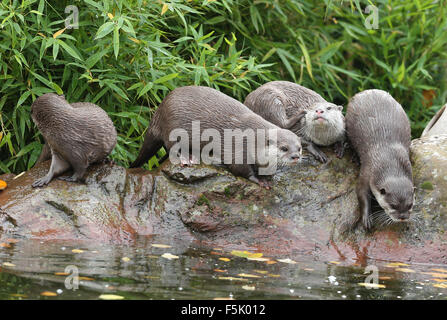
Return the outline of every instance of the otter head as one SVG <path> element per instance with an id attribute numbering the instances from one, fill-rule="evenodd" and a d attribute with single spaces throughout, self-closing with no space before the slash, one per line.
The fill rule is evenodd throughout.
<path id="1" fill-rule="evenodd" d="M 297 163 L 301 160 L 302 154 L 302 147 L 300 138 L 290 130 L 278 128 L 272 131 L 273 135 L 269 135 L 267 142 L 267 157 L 271 160 L 275 160 L 279 166 L 292 165 Z"/>
<path id="2" fill-rule="evenodd" d="M 315 144 L 323 146 L 327 146 L 343 139 L 345 130 L 345 123 L 343 113 L 342 115 L 343 106 L 339 106 L 328 102 L 317 102 L 310 107 L 305 116 L 304 135 Z"/>
<path id="3" fill-rule="evenodd" d="M 47 112 L 55 108 L 66 107 L 71 107 L 65 99 L 65 95 L 60 95 L 53 93 L 46 93 L 39 97 L 32 103 L 31 108 L 31 114 L 32 118 L 37 125 L 41 121 L 48 117 Z"/>
<path id="4" fill-rule="evenodd" d="M 412 211 L 414 200 L 414 189 L 412 181 L 405 176 L 391 176 L 383 178 L 375 178 L 370 185 L 371 190 L 377 201 L 384 210 L 387 215 L 395 222 L 400 222 L 408 220 Z"/>

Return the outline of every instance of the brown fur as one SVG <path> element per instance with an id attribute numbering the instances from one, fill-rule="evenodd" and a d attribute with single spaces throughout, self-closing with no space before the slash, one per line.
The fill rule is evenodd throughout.
<path id="1" fill-rule="evenodd" d="M 265 84 L 249 94 L 246 98 L 244 104 L 267 120 L 283 128 L 290 129 L 302 138 L 302 142 L 315 157 L 322 162 L 326 162 L 328 157 L 316 146 L 327 146 L 335 144 L 337 152 L 337 156 L 343 157 L 345 136 L 344 119 L 342 113 L 342 107 L 328 102 L 317 93 L 309 89 L 294 83 L 286 81 L 273 81 Z M 326 120 L 320 122 L 317 120 L 317 110 L 322 113 L 318 116 Z M 306 117 L 299 117 L 302 112 L 307 112 Z"/>
<path id="2" fill-rule="evenodd" d="M 73 176 L 63 180 L 72 181 L 82 181 L 85 171 L 90 164 L 104 160 L 114 148 L 117 136 L 115 128 L 107 113 L 99 107 L 90 103 L 77 103 L 72 106 L 63 97 L 53 93 L 49 93 L 41 96 L 35 100 L 31 107 L 32 117 L 43 136 L 51 152 L 52 158 L 51 166 L 47 175 L 33 183 L 33 187 L 46 185 L 56 176 L 60 175 L 71 167 L 74 171 Z M 45 147 L 40 158 L 46 158 Z"/>
<path id="3" fill-rule="evenodd" d="M 146 134 L 143 145 L 137 158 L 130 167 L 140 167 L 149 159 L 163 146 L 169 150 L 177 141 L 169 141 L 169 135 L 172 130 L 180 128 L 187 130 L 191 142 L 193 121 L 200 121 L 201 134 L 205 129 L 215 129 L 220 133 L 222 150 L 222 158 L 225 152 L 223 145 L 224 129 L 239 129 L 243 131 L 247 129 L 275 129 L 278 133 L 278 145 L 285 145 L 289 149 L 285 156 L 290 157 L 299 157 L 301 150 L 301 144 L 299 138 L 288 130 L 282 129 L 267 121 L 250 110 L 240 102 L 212 88 L 197 86 L 188 86 L 175 89 L 165 97 L 152 118 L 150 126 Z M 244 142 L 244 149 L 238 152 L 244 152 L 244 163 L 227 165 L 233 174 L 245 177 L 256 182 L 260 181 L 255 177 L 257 170 L 256 165 L 246 164 L 246 145 Z M 209 142 L 202 142 L 201 141 L 200 150 Z"/>
<path id="4" fill-rule="evenodd" d="M 346 122 L 347 134 L 353 147 L 356 151 L 360 159 L 361 166 L 357 190 L 357 194 L 359 202 L 359 211 L 354 223 L 362 219 L 364 227 L 369 230 L 372 226 L 370 197 L 374 195 L 379 204 L 384 209 L 390 220 L 404 220 L 408 218 L 412 208 L 414 194 L 409 150 L 411 141 L 411 130 L 409 120 L 405 112 L 398 102 L 387 92 L 380 90 L 367 90 L 355 95 L 349 103 L 346 115 Z"/>

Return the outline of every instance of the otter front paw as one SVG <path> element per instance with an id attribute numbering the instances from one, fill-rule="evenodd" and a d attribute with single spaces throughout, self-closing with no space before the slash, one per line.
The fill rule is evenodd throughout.
<path id="1" fill-rule="evenodd" d="M 313 154 L 315 158 L 319 161 L 323 163 L 327 163 L 328 159 L 324 152 L 323 152 L 319 150 L 314 153 Z"/>
<path id="2" fill-rule="evenodd" d="M 48 184 L 51 180 L 51 178 L 49 178 L 46 176 L 44 177 L 39 179 L 33 182 L 32 185 L 33 188 L 40 187 L 42 187 Z"/>
<path id="3" fill-rule="evenodd" d="M 371 231 L 372 227 L 372 221 L 368 214 L 364 214 L 366 215 L 363 215 L 362 222 L 364 228 L 367 232 Z"/>
<path id="4" fill-rule="evenodd" d="M 334 151 L 338 159 L 339 158 L 343 158 L 346 146 L 346 143 L 341 141 L 342 142 L 336 142 L 334 145 Z"/>

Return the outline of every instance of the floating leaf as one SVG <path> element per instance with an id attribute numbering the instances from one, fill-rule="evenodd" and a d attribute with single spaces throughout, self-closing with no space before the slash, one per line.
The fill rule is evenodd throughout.
<path id="1" fill-rule="evenodd" d="M 121 260 L 125 262 L 129 262 L 131 259 L 127 257 L 123 257 Z"/>
<path id="2" fill-rule="evenodd" d="M 265 262 L 271 260 L 268 258 L 260 258 L 262 257 L 256 258 L 248 257 L 247 260 L 256 261 Z"/>
<path id="3" fill-rule="evenodd" d="M 8 243 L 0 243 L 0 247 L 9 248 L 12 246 Z"/>
<path id="4" fill-rule="evenodd" d="M 382 288 L 386 288 L 386 286 L 382 284 L 368 283 L 358 283 L 358 285 L 363 286 L 367 288 L 371 288 L 375 289 Z"/>
<path id="5" fill-rule="evenodd" d="M 434 268 L 430 270 L 432 270 L 438 272 L 447 273 L 447 269 L 438 268 Z"/>
<path id="6" fill-rule="evenodd" d="M 233 277 L 218 277 L 219 280 L 223 280 L 238 281 L 248 281 L 248 279 Z"/>
<path id="7" fill-rule="evenodd" d="M 308 271 L 314 271 L 314 269 L 310 268 L 303 268 L 303 270 Z"/>
<path id="8" fill-rule="evenodd" d="M 3 266 L 8 267 L 14 267 L 17 265 L 8 262 L 4 262 L 3 265 Z"/>
<path id="9" fill-rule="evenodd" d="M 432 281 L 441 282 L 447 282 L 447 279 L 431 279 Z"/>
<path id="10" fill-rule="evenodd" d="M 0 181 L 0 191 L 6 189 L 7 187 L 7 183 L 5 181 L 1 180 Z"/>
<path id="11" fill-rule="evenodd" d="M 45 291 L 39 294 L 42 296 L 46 296 L 50 297 L 53 296 L 57 296 L 57 293 L 49 291 Z"/>
<path id="12" fill-rule="evenodd" d="M 99 296 L 99 299 L 106 300 L 121 300 L 125 298 L 122 296 L 110 294 L 103 294 Z"/>
<path id="13" fill-rule="evenodd" d="M 178 259 L 179 257 L 175 255 L 173 255 L 169 253 L 164 253 L 161 257 L 171 260 L 172 259 Z"/>
<path id="14" fill-rule="evenodd" d="M 234 250 L 231 253 L 232 255 L 245 258 L 257 259 L 262 257 L 263 254 L 261 253 L 253 253 L 248 251 L 244 251 Z"/>
<path id="15" fill-rule="evenodd" d="M 385 276 L 381 276 L 380 275 L 379 280 L 391 280 L 392 278 L 393 277 Z"/>
<path id="16" fill-rule="evenodd" d="M 242 273 L 240 274 L 237 275 L 241 277 L 254 278 L 260 278 L 260 276 L 256 275 Z"/>
<path id="17" fill-rule="evenodd" d="M 327 263 L 336 264 L 337 265 L 341 263 L 337 261 L 330 261 Z"/>
<path id="18" fill-rule="evenodd" d="M 269 274 L 271 273 L 267 274 L 267 276 L 275 278 L 277 278 L 281 276 L 277 274 Z"/>
<path id="19" fill-rule="evenodd" d="M 426 274 L 430 275 L 435 278 L 447 278 L 447 273 L 443 273 L 427 272 L 421 272 L 422 274 Z"/>
<path id="20" fill-rule="evenodd" d="M 265 270 L 253 270 L 254 272 L 262 274 L 266 274 L 269 272 Z"/>
<path id="21" fill-rule="evenodd" d="M 222 257 L 220 258 L 219 259 L 219 260 L 227 262 L 231 260 L 231 259 L 223 257 Z"/>
<path id="22" fill-rule="evenodd" d="M 73 249 L 72 252 L 75 253 L 83 253 L 84 251 L 85 250 L 77 249 Z"/>
<path id="23" fill-rule="evenodd" d="M 227 270 L 218 269 L 214 269 L 213 271 L 223 273 L 227 272 Z"/>
<path id="24" fill-rule="evenodd" d="M 96 280 L 93 278 L 81 276 L 82 277 L 78 277 L 79 280 L 88 281 L 92 281 Z"/>
<path id="25" fill-rule="evenodd" d="M 387 267 L 396 267 L 405 266 L 409 266 L 408 264 L 397 262 L 393 263 L 390 263 L 384 266 Z"/>
<path id="26" fill-rule="evenodd" d="M 395 271 L 397 271 L 407 273 L 414 273 L 415 271 L 411 269 L 407 268 L 396 268 Z"/>
<path id="27" fill-rule="evenodd" d="M 442 288 L 447 288 L 447 284 L 441 284 L 443 283 L 439 284 L 433 284 L 433 287 Z"/>
<path id="28" fill-rule="evenodd" d="M 249 291 L 253 291 L 255 290 L 255 286 L 251 286 L 246 285 L 242 286 L 242 289 Z"/>
<path id="29" fill-rule="evenodd" d="M 170 248 L 173 246 L 162 244 L 151 244 L 151 246 L 158 248 Z"/>
<path id="30" fill-rule="evenodd" d="M 55 272 L 54 275 L 59 276 L 67 276 L 71 274 L 64 272 L 63 272 Z"/>
<path id="31" fill-rule="evenodd" d="M 288 258 L 286 259 L 278 259 L 276 260 L 283 263 L 292 264 L 296 264 L 297 262 Z"/>

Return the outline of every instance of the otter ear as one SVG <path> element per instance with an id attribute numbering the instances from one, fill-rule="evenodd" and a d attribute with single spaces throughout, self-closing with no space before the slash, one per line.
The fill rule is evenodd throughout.
<path id="1" fill-rule="evenodd" d="M 386 194 L 386 190 L 384 188 L 380 189 L 380 191 L 381 195 L 385 195 Z"/>
<path id="2" fill-rule="evenodd" d="M 341 111 L 343 110 L 343 106 L 339 105 L 338 104 L 337 108 L 340 112 Z"/>

